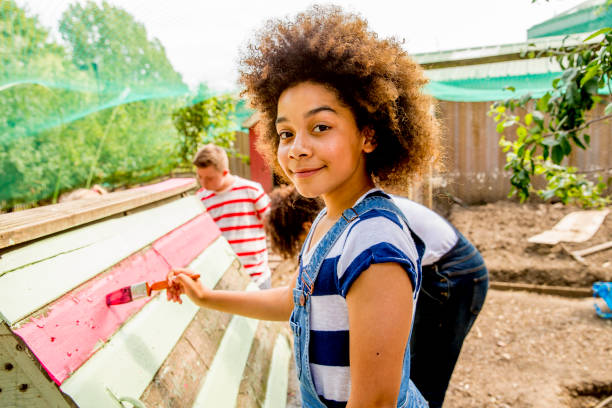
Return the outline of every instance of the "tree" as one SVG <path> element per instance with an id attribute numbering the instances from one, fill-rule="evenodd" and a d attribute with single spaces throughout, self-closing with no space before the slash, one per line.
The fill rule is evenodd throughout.
<path id="1" fill-rule="evenodd" d="M 231 95 L 214 96 L 205 85 L 200 85 L 197 93 L 189 105 L 178 109 L 171 115 L 180 138 L 178 155 L 180 159 L 180 163 L 183 167 L 190 168 L 193 157 L 202 144 L 214 143 L 226 149 L 232 155 L 236 155 L 233 145 L 235 139 L 236 119 L 234 115 L 238 101 Z"/>
<path id="2" fill-rule="evenodd" d="M 612 95 L 611 79 L 612 75 L 612 28 L 603 28 L 590 35 L 580 46 L 546 50 L 538 52 L 528 51 L 528 57 L 551 57 L 559 63 L 563 71 L 559 78 L 552 80 L 552 90 L 539 98 L 532 98 L 530 94 L 495 103 L 491 107 L 489 113 L 497 123 L 497 132 L 502 134 L 509 129 L 514 129 L 517 138 L 511 142 L 501 135 L 500 144 L 506 153 L 507 163 L 505 168 L 511 171 L 511 195 L 517 194 L 522 201 L 526 200 L 534 191 L 546 201 L 555 197 L 565 204 L 576 203 L 586 207 L 603 206 L 612 202 L 609 190 L 610 178 L 606 180 L 601 176 L 591 177 L 564 163 L 564 159 L 569 156 L 574 148 L 588 149 L 590 144 L 589 126 L 594 123 L 612 118 L 612 104 L 609 98 L 605 99 L 600 96 L 602 89 Z M 603 116 L 587 120 L 587 115 L 599 103 L 607 103 Z M 547 186 L 536 191 L 532 184 L 534 176 L 544 176 Z M 608 0 L 607 8 L 612 0 Z"/>

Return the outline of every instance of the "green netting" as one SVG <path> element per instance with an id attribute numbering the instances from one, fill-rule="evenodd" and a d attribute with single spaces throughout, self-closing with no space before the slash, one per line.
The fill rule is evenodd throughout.
<path id="1" fill-rule="evenodd" d="M 36 17 L 17 5 L 13 0 L 0 0 L 0 207 L 5 208 L 17 204 L 55 198 L 63 191 L 98 182 L 111 187 L 149 180 L 169 173 L 180 164 L 177 157 L 179 138 L 172 120 L 172 113 L 182 107 L 219 96 L 202 84 L 196 91 L 191 91 L 169 61 L 159 40 L 148 38 L 145 28 L 126 11 L 103 2 L 100 6 L 92 2 L 71 4 L 57 24 L 61 39 L 54 39 Z M 234 131 L 250 113 L 242 100 L 228 126 Z M 212 129 L 211 135 L 229 129 Z"/>

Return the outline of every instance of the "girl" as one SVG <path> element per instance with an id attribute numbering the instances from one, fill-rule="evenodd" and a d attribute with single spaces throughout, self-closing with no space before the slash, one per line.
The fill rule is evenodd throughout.
<path id="1" fill-rule="evenodd" d="M 393 200 L 409 222 L 409 227 L 427 244 L 422 260 L 422 284 L 414 319 L 411 340 L 411 370 L 410 377 L 430 404 L 430 408 L 442 407 L 447 388 L 464 340 L 483 306 L 488 287 L 488 272 L 480 252 L 448 221 L 433 211 L 404 197 L 392 195 Z M 271 249 L 285 258 L 296 256 L 316 215 L 322 208 L 319 200 L 300 196 L 293 186 L 282 186 L 270 192 L 270 210 L 264 221 L 270 237 Z"/>
<path id="2" fill-rule="evenodd" d="M 427 403 L 409 379 L 410 363 L 409 339 L 413 314 L 421 278 L 422 243 L 410 230 L 401 212 L 376 185 L 395 185 L 420 175 L 437 156 L 437 125 L 431 114 L 431 100 L 420 92 L 425 81 L 421 71 L 395 40 L 378 38 L 359 16 L 342 12 L 338 7 L 315 7 L 289 21 L 271 21 L 259 34 L 242 59 L 241 81 L 252 104 L 261 114 L 260 149 L 279 174 L 286 176 L 303 196 L 322 198 L 326 207 L 315 220 L 302 248 L 295 282 L 292 286 L 257 292 L 211 291 L 176 269 L 169 276 L 168 298 L 178 302 L 183 292 L 201 306 L 262 319 L 289 320 L 294 336 L 294 350 L 304 407 L 426 407 Z"/>

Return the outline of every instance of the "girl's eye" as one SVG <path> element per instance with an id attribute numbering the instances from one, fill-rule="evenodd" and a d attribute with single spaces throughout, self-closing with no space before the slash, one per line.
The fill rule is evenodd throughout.
<path id="1" fill-rule="evenodd" d="M 330 126 L 325 125 L 321 124 L 317 125 L 313 128 L 313 131 L 318 132 L 322 132 L 330 129 Z"/>
<path id="2" fill-rule="evenodd" d="M 279 137 L 282 141 L 283 140 L 290 138 L 292 136 L 291 132 L 287 131 L 282 131 L 280 132 L 279 133 Z"/>

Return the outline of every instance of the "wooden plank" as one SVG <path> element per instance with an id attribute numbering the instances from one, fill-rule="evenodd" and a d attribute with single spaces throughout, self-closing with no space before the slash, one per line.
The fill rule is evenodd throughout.
<path id="1" fill-rule="evenodd" d="M 258 325 L 242 376 L 242 379 L 239 387 L 238 396 L 235 406 L 238 408 L 250 408 L 256 406 L 262 406 L 266 391 L 266 379 L 268 378 L 275 340 L 281 327 L 281 323 L 270 321 L 261 321 Z"/>
<path id="2" fill-rule="evenodd" d="M 87 199 L 41 207 L 28 210 L 0 215 L 0 248 L 8 247 L 103 218 L 119 213 L 190 190 L 196 186 L 195 179 L 171 179 L 157 184 L 103 195 L 98 198 Z"/>
<path id="3" fill-rule="evenodd" d="M 601 244 L 596 245 L 591 247 L 580 250 L 573 251 L 573 253 L 577 256 L 584 256 L 611 248 L 612 248 L 612 241 L 608 241 Z"/>
<path id="4" fill-rule="evenodd" d="M 545 294 L 574 298 L 589 297 L 593 297 L 593 292 L 591 288 L 579 288 L 555 286 L 538 285 L 517 283 L 491 281 L 489 285 L 491 289 L 504 290 L 517 290 Z"/>
<path id="5" fill-rule="evenodd" d="M 29 265 L 0 276 L 0 317 L 12 325 L 18 321 L 117 263 L 202 212 L 203 208 L 195 196 L 191 196 L 171 203 L 167 205 L 118 219 L 114 227 L 117 234 L 94 244 Z"/>
<path id="6" fill-rule="evenodd" d="M 160 217 L 170 229 L 174 228 L 203 212 L 204 208 L 193 196 L 168 203 L 166 209 L 159 207 L 154 207 L 142 212 L 140 216 L 115 218 L 99 221 L 83 227 L 66 231 L 50 237 L 38 240 L 14 249 L 10 249 L 2 255 L 0 263 L 0 275 L 30 264 L 34 264 L 59 255 L 77 250 L 114 237 L 123 234 L 123 229 L 135 227 L 130 224 L 134 222 L 140 223 L 142 219 L 153 217 Z M 177 216 L 169 216 L 165 213 L 175 210 Z"/>
<path id="7" fill-rule="evenodd" d="M 146 388 L 197 312 L 199 308 L 186 297 L 181 305 L 166 301 L 163 294 L 149 302 L 111 338 L 109 342 L 95 354 L 61 385 L 62 391 L 71 396 L 80 407 L 103 407 L 113 406 L 114 400 L 112 396 L 138 398 Z M 217 267 L 225 271 L 235 259 L 235 255 L 228 256 L 224 250 L 218 250 L 213 244 L 189 266 L 203 275 L 208 271 L 215 271 L 211 275 L 218 274 Z M 215 242 L 224 247 L 229 247 L 226 241 L 221 237 Z"/>
<path id="8" fill-rule="evenodd" d="M 2 372 L 0 374 L 0 388 L 4 389 L 0 395 L 0 407 L 23 407 L 68 408 L 75 407 L 74 403 L 60 391 L 46 374 L 36 359 L 19 339 L 13 336 L 4 323 L 0 323 L 0 360 Z M 9 389 L 4 382 L 7 378 L 1 379 L 7 374 L 6 363 L 11 363 L 16 374 L 14 386 L 17 389 Z M 11 394 L 19 396 L 16 402 L 12 399 Z"/>
<path id="9" fill-rule="evenodd" d="M 242 377 L 252 343 L 258 324 L 258 320 L 234 315 L 225 333 L 205 380 L 204 384 L 195 401 L 193 407 L 231 407 L 235 406 Z M 259 290 L 257 286 L 251 283 L 246 290 Z"/>
<path id="10" fill-rule="evenodd" d="M 144 392 L 140 399 L 147 407 L 167 408 L 180 407 L 188 407 L 192 405 L 198 393 L 200 383 L 204 379 L 213 360 L 224 333 L 232 318 L 231 314 L 218 312 L 210 309 L 201 308 L 187 328 L 174 348 Z M 216 285 L 214 290 L 243 290 L 250 282 L 250 278 L 241 268 L 240 262 L 236 259 Z"/>
<path id="11" fill-rule="evenodd" d="M 267 384 L 265 400 L 263 408 L 285 408 L 287 400 L 288 377 L 290 360 L 292 356 L 292 350 L 286 335 L 284 334 L 279 334 L 276 340 L 274 347 Z"/>
<path id="12" fill-rule="evenodd" d="M 66 295 L 14 330 L 25 342 L 58 385 L 80 366 L 130 318 L 139 311 L 150 298 L 146 298 L 125 304 L 108 307 L 105 302 L 106 294 L 138 282 L 147 281 L 151 282 L 165 279 L 170 270 L 169 260 L 163 257 L 165 251 L 170 248 L 173 252 L 170 262 L 174 267 L 185 267 L 210 246 L 211 242 L 220 237 L 220 232 L 212 220 L 208 213 L 204 213 L 158 240 L 148 249 L 127 258 L 108 272 L 98 276 L 73 292 Z M 180 240 L 177 245 L 171 242 Z M 155 249 L 159 243 L 160 250 Z"/>

